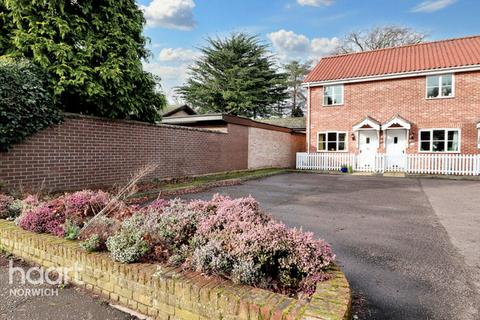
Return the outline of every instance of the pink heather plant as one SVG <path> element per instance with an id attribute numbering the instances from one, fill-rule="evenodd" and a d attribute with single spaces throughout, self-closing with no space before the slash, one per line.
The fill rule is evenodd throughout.
<path id="1" fill-rule="evenodd" d="M 20 227 L 26 230 L 41 233 L 49 233 L 63 238 L 65 232 L 63 226 L 65 222 L 65 217 L 63 209 L 63 203 L 59 198 L 45 203 L 42 203 L 37 207 L 30 210 L 20 217 L 19 224 Z"/>
<path id="2" fill-rule="evenodd" d="M 169 205 L 169 201 L 164 199 L 160 199 L 160 198 L 152 202 L 148 205 L 143 208 L 146 211 L 157 211 L 155 212 L 163 211 L 163 209 Z"/>
<path id="3" fill-rule="evenodd" d="M 93 216 L 101 210 L 106 206 L 110 198 L 109 194 L 102 191 L 83 190 L 75 193 L 67 194 L 60 198 L 64 201 L 65 207 L 65 214 L 66 218 L 76 225 L 82 226 L 86 219 Z"/>
<path id="4" fill-rule="evenodd" d="M 14 199 L 13 197 L 2 194 L 0 194 L 0 218 L 6 218 L 8 215 L 9 206 L 13 203 Z"/>
<path id="5" fill-rule="evenodd" d="M 189 208 L 204 211 L 199 220 L 195 237 L 195 248 L 192 257 L 185 262 L 185 266 L 208 274 L 227 275 L 235 282 L 253 285 L 268 288 L 275 288 L 279 291 L 291 293 L 299 289 L 311 290 L 317 279 L 324 279 L 327 275 L 325 270 L 331 265 L 335 257 L 329 245 L 323 241 L 314 239 L 312 233 L 305 233 L 300 230 L 287 228 L 284 224 L 276 222 L 269 216 L 259 211 L 259 204 L 251 197 L 236 199 L 215 195 L 211 201 L 197 201 L 191 202 Z"/>
<path id="6" fill-rule="evenodd" d="M 38 203 L 38 199 L 34 196 L 30 196 L 23 200 L 26 209 L 24 214 L 19 219 L 19 224 L 23 229 L 40 233 L 50 233 L 59 236 L 64 236 L 65 232 L 65 222 L 68 220 L 75 225 L 82 226 L 86 220 L 90 218 L 107 204 L 109 200 L 109 195 L 101 190 L 96 192 L 89 190 L 81 191 L 64 195 L 55 199 L 42 203 Z"/>
<path id="7" fill-rule="evenodd" d="M 316 283 L 329 277 L 328 270 L 335 258 L 330 245 L 323 241 L 315 239 L 313 234 L 299 229 L 291 229 L 262 212 L 257 201 L 251 197 L 235 199 L 217 194 L 209 201 L 195 200 L 188 203 L 179 199 L 169 200 L 158 199 L 146 206 L 128 206 L 122 202 L 106 217 L 92 226 L 80 240 L 93 236 L 101 239 L 100 250 L 105 249 L 114 250 L 114 259 L 127 262 L 155 260 L 212 275 L 218 275 L 230 279 L 236 283 L 245 284 L 269 289 L 291 295 L 310 295 L 315 291 Z M 27 211 L 20 219 L 20 226 L 26 230 L 51 233 L 58 236 L 64 236 L 64 226 L 66 219 L 73 219 L 78 225 L 82 224 L 104 206 L 108 201 L 109 197 L 107 193 L 84 190 L 43 203 Z"/>
<path id="8" fill-rule="evenodd" d="M 28 208 L 32 208 L 38 206 L 40 202 L 37 195 L 27 195 L 22 201 L 24 205 Z"/>

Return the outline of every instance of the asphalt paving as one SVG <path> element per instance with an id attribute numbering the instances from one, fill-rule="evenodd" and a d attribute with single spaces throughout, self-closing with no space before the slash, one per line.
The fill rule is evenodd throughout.
<path id="1" fill-rule="evenodd" d="M 263 209 L 290 226 L 301 227 L 328 241 L 333 247 L 338 263 L 346 274 L 354 293 L 353 311 L 355 319 L 457 319 L 462 320 L 479 319 L 479 292 L 475 280 L 480 272 L 479 261 L 470 256 L 468 264 L 464 255 L 474 251 L 478 255 L 480 241 L 479 202 L 478 198 L 480 182 L 470 182 L 430 179 L 340 175 L 324 175 L 308 173 L 290 173 L 247 182 L 242 185 L 218 188 L 203 193 L 183 196 L 185 198 L 200 198 L 207 199 L 217 192 L 235 197 L 253 195 L 259 202 Z M 466 202 L 476 198 L 476 205 Z M 459 208 L 464 213 L 460 218 L 457 213 Z M 462 243 L 469 251 L 461 250 Z M 451 225 L 451 220 L 455 220 L 455 225 Z M 467 237 L 472 242 L 465 243 Z M 465 236 L 465 232 L 474 234 Z"/>

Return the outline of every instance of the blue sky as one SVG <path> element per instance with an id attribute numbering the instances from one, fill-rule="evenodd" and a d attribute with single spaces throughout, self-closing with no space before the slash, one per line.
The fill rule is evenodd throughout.
<path id="1" fill-rule="evenodd" d="M 353 30 L 361 30 L 388 24 L 407 26 L 429 34 L 429 39 L 434 40 L 480 34 L 480 20 L 477 15 L 480 10 L 480 1 L 476 0 L 237 0 L 140 0 L 139 4 L 144 11 L 147 21 L 145 33 L 151 40 L 149 47 L 154 55 L 145 65 L 146 69 L 162 77 L 162 85 L 171 102 L 175 102 L 174 87 L 182 84 L 186 77 L 186 70 L 197 54 L 197 48 L 205 44 L 205 39 L 209 37 L 224 36 L 237 31 L 242 31 L 257 35 L 271 46 L 271 50 L 277 54 L 281 62 L 291 59 L 318 59 L 329 52 L 343 35 Z"/>

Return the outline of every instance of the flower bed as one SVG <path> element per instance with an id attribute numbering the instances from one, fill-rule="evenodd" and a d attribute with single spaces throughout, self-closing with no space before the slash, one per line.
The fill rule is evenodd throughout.
<path id="1" fill-rule="evenodd" d="M 16 217 L 17 224 L 25 230 L 41 233 L 48 233 L 69 239 L 80 239 L 82 248 L 89 252 L 107 250 L 114 261 L 125 263 L 140 262 L 157 262 L 163 265 L 223 277 L 236 283 L 262 288 L 292 296 L 306 297 L 312 295 L 319 281 L 327 280 L 331 275 L 327 270 L 332 266 L 334 255 L 329 245 L 323 241 L 315 239 L 312 234 L 301 230 L 288 228 L 261 211 L 258 203 L 251 197 L 237 199 L 216 195 L 209 201 L 157 200 L 146 206 L 130 206 L 101 191 L 94 192 L 88 190 L 60 196 L 47 201 L 39 201 L 32 196 L 20 201 L 0 195 L 0 217 Z M 112 209 L 101 211 L 107 206 Z"/>

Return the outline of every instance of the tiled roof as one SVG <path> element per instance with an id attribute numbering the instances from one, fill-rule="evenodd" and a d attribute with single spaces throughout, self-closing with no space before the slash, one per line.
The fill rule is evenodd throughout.
<path id="1" fill-rule="evenodd" d="M 392 48 L 326 57 L 322 58 L 317 65 L 306 78 L 303 82 L 315 82 L 326 81 L 392 74 L 397 74 L 448 68 L 472 66 L 480 64 L 480 36 L 471 36 L 469 37 L 431 42 Z"/>
<path id="2" fill-rule="evenodd" d="M 257 121 L 266 123 L 274 125 L 281 126 L 294 129 L 302 129 L 306 128 L 306 118 L 304 117 L 287 117 L 285 118 L 277 118 L 261 119 L 257 119 Z"/>

